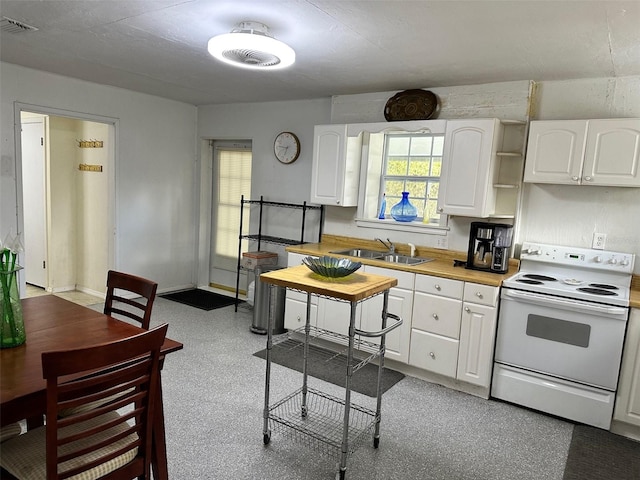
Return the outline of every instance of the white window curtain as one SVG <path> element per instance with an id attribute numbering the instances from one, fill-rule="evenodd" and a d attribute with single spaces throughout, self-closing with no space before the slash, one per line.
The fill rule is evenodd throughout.
<path id="1" fill-rule="evenodd" d="M 252 154 L 251 149 L 222 147 L 216 147 L 214 164 L 216 184 L 216 188 L 214 192 L 213 205 L 216 212 L 213 243 L 214 249 L 213 267 L 235 271 L 237 265 L 238 239 L 240 224 L 240 204 L 242 195 L 248 200 L 251 196 L 251 176 Z M 246 211 L 243 226 L 243 235 L 249 232 L 249 215 Z M 247 245 L 242 245 L 242 251 L 246 251 Z"/>

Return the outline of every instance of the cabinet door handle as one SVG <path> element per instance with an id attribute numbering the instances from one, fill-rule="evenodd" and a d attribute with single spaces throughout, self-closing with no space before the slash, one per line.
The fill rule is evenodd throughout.
<path id="1" fill-rule="evenodd" d="M 439 291 L 441 290 L 441 286 L 437 284 L 434 286 L 435 290 Z"/>
<path id="2" fill-rule="evenodd" d="M 471 311 L 472 310 L 468 307 L 464 307 L 465 312 L 470 313 Z"/>
<path id="3" fill-rule="evenodd" d="M 440 207 L 436 210 L 440 213 L 441 213 L 445 210 L 441 207 Z"/>
<path id="4" fill-rule="evenodd" d="M 587 181 L 591 181 L 594 179 L 590 176 L 586 176 L 583 178 Z"/>
<path id="5" fill-rule="evenodd" d="M 434 352 L 430 352 L 429 355 L 432 359 L 435 359 L 435 354 Z"/>
<path id="6" fill-rule="evenodd" d="M 436 320 L 439 320 L 439 318 L 437 314 L 435 313 L 433 315 L 432 313 L 432 317 Z"/>
<path id="7" fill-rule="evenodd" d="M 340 205 L 340 200 L 336 200 L 336 204 L 339 205 Z"/>
<path id="8" fill-rule="evenodd" d="M 574 181 L 578 181 L 579 179 L 579 177 L 577 176 L 573 176 L 570 178 Z"/>

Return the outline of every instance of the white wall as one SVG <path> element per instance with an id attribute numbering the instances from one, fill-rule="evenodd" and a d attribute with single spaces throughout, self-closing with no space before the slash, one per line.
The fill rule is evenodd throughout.
<path id="1" fill-rule="evenodd" d="M 253 157 L 252 168 L 252 199 L 258 199 L 263 196 L 265 200 L 294 203 L 309 202 L 309 195 L 314 125 L 328 123 L 330 119 L 331 99 L 312 100 L 202 106 L 198 108 L 198 135 L 200 139 L 232 140 L 251 140 Z M 202 157 L 200 235 L 200 264 L 209 266 L 209 236 L 211 220 L 210 208 L 211 186 L 210 153 L 203 148 Z M 298 238 L 301 221 L 300 211 L 285 209 L 270 209 L 264 211 L 263 224 L 263 234 L 289 238 Z M 297 135 L 301 144 L 301 154 L 293 164 L 283 165 L 273 155 L 273 141 L 280 131 L 291 131 Z M 273 245 L 262 245 L 261 248 L 276 252 L 281 256 L 280 263 L 286 265 L 284 248 Z M 317 240 L 318 229 L 312 227 L 312 222 L 306 222 L 309 228 L 304 237 Z M 254 208 L 251 215 L 252 233 L 257 233 L 258 212 Z M 233 272 L 226 283 L 235 287 L 235 272 Z M 208 284 L 209 279 L 201 275 L 198 284 Z"/>
<path id="2" fill-rule="evenodd" d="M 105 280 L 109 263 L 108 252 L 109 221 L 108 212 L 108 178 L 111 174 L 109 169 L 114 167 L 109 162 L 110 151 L 109 133 L 110 125 L 94 122 L 79 122 L 79 132 L 78 139 L 103 141 L 103 148 L 76 148 L 77 160 L 74 166 L 77 196 L 77 215 L 76 219 L 78 235 L 77 241 L 78 247 L 76 254 L 78 262 L 76 273 L 76 289 L 91 292 L 107 293 Z M 78 169 L 78 164 L 98 165 L 102 166 L 102 172 L 82 171 Z"/>
<path id="3" fill-rule="evenodd" d="M 191 105 L 125 90 L 46 73 L 6 63 L 0 63 L 0 219 L 0 235 L 20 230 L 15 212 L 21 203 L 17 201 L 16 150 L 14 131 L 14 102 L 62 110 L 82 113 L 112 118 L 117 124 L 115 179 L 116 198 L 115 213 L 115 255 L 110 266 L 158 280 L 160 291 L 195 285 L 197 270 L 196 258 L 197 190 L 195 184 L 197 108 Z"/>

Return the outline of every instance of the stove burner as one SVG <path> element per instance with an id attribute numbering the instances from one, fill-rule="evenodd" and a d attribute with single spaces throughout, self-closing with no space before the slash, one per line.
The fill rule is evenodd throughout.
<path id="1" fill-rule="evenodd" d="M 526 279 L 517 279 L 516 281 L 522 283 L 536 285 L 542 284 L 544 283 L 538 280 Z"/>
<path id="2" fill-rule="evenodd" d="M 615 296 L 619 295 L 617 293 L 610 290 L 602 289 L 603 288 L 598 288 L 582 287 L 584 288 L 579 288 L 576 290 L 596 295 L 604 295 Z"/>
<path id="3" fill-rule="evenodd" d="M 523 277 L 528 279 L 535 280 L 543 282 L 544 281 L 556 281 L 556 279 L 555 278 L 544 275 L 532 274 L 527 274 L 523 275 Z"/>
<path id="4" fill-rule="evenodd" d="M 592 283 L 588 285 L 590 286 L 588 287 L 593 287 L 599 289 L 612 290 L 616 290 L 620 289 L 616 286 L 607 284 L 600 284 Z"/>

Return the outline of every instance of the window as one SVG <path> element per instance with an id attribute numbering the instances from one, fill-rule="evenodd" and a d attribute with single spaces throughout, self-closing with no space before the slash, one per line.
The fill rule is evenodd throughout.
<path id="1" fill-rule="evenodd" d="M 402 192 L 407 191 L 411 202 L 418 210 L 418 216 L 416 220 L 428 224 L 440 225 L 440 215 L 437 211 L 437 204 L 444 143 L 444 135 L 424 134 L 386 134 L 385 141 L 379 198 L 386 194 L 386 215 L 388 216 L 392 206 L 399 202 L 402 197 Z"/>
<path id="2" fill-rule="evenodd" d="M 250 198 L 251 192 L 251 173 L 252 153 L 250 149 L 227 147 L 216 147 L 214 160 L 215 182 L 215 187 L 213 199 L 213 209 L 214 213 L 212 247 L 212 263 L 214 267 L 235 271 L 238 251 L 238 238 L 240 222 L 240 203 L 242 194 L 246 198 Z M 247 230 L 242 233 L 248 233 L 249 222 L 242 226 Z M 243 245 L 245 251 L 247 246 Z"/>

